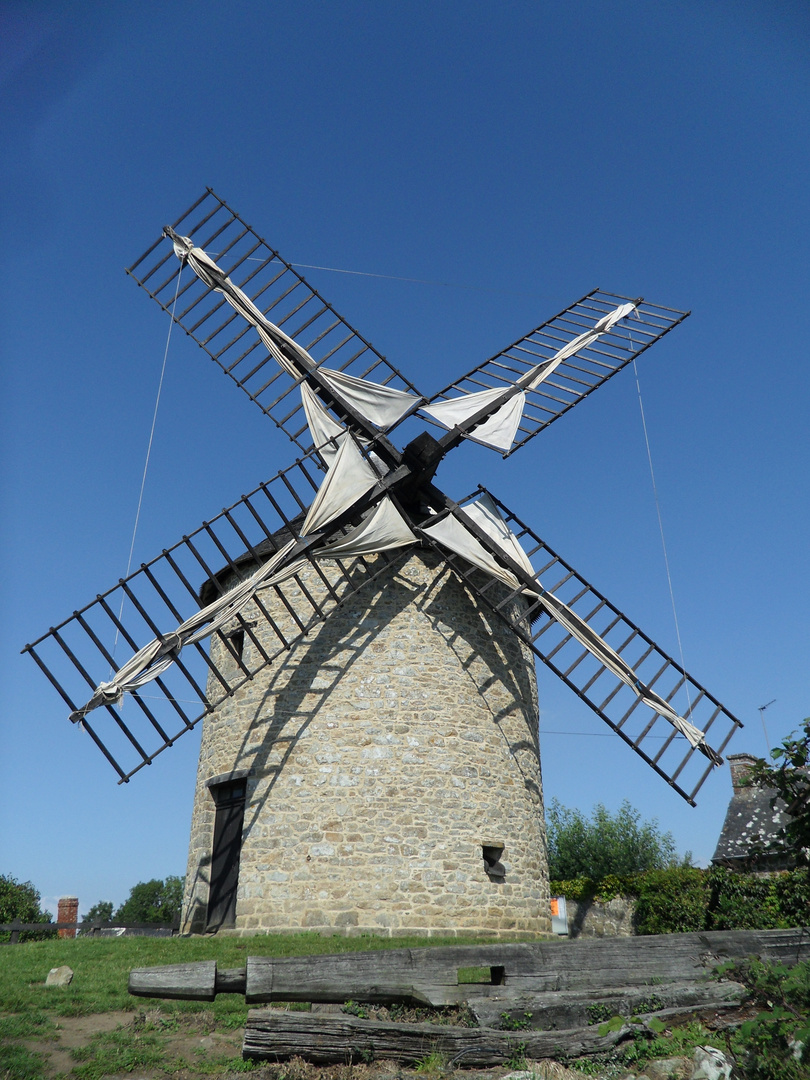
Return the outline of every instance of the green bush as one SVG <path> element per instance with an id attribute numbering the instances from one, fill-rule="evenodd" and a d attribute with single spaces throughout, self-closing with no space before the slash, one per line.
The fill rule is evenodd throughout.
<path id="1" fill-rule="evenodd" d="M 105 925 L 111 922 L 113 914 L 113 903 L 110 901 L 100 901 L 91 906 L 81 921 L 90 922 L 96 922 Z"/>
<path id="2" fill-rule="evenodd" d="M 594 899 L 599 883 L 585 877 L 580 877 L 571 879 L 550 879 L 550 896 L 563 896 L 574 902 L 586 902 Z"/>
<path id="3" fill-rule="evenodd" d="M 714 868 L 707 876 L 710 892 L 706 923 L 708 928 L 717 930 L 734 929 L 770 929 L 785 925 L 780 919 L 780 911 L 773 877 L 757 878 L 751 875 L 741 875 L 725 868 Z"/>
<path id="4" fill-rule="evenodd" d="M 805 868 L 766 875 L 739 874 L 725 868 L 717 867 L 707 872 L 710 894 L 706 925 L 706 929 L 771 929 L 792 927 L 810 922 L 810 874 Z"/>
<path id="5" fill-rule="evenodd" d="M 620 896 L 635 896 L 637 892 L 637 879 L 639 875 L 632 874 L 623 876 L 609 875 L 601 880 L 596 880 L 586 877 L 580 877 L 569 880 L 554 880 L 550 881 L 551 896 L 563 896 L 571 900 L 587 902 L 591 901 L 606 902 Z"/>
<path id="6" fill-rule="evenodd" d="M 792 927 L 810 924 L 810 868 L 806 867 L 785 873 L 781 873 L 775 876 L 777 898 L 780 911 L 787 927 Z"/>
<path id="7" fill-rule="evenodd" d="M 742 1023 L 738 1030 L 732 1033 L 729 1046 L 740 1074 L 746 1080 L 805 1080 L 810 1073 L 810 962 L 805 961 L 789 967 L 776 963 L 767 963 L 752 958 L 724 966 L 723 975 L 744 983 L 749 995 L 747 1004 L 759 1010 L 756 1015 Z"/>
<path id="8" fill-rule="evenodd" d="M 20 882 L 9 875 L 0 875 L 0 924 L 7 924 L 16 921 L 24 923 L 49 923 L 52 918 L 51 914 L 40 907 L 40 894 L 31 882 Z M 53 936 L 54 931 L 22 931 L 19 940 L 37 940 Z M 0 941 L 10 941 L 10 932 L 0 933 Z"/>
<path id="9" fill-rule="evenodd" d="M 682 859 L 677 856 L 672 834 L 661 832 L 656 820 L 642 823 L 640 814 L 626 799 L 616 813 L 611 813 L 601 803 L 595 806 L 589 820 L 579 810 L 566 808 L 555 798 L 546 809 L 550 877 L 557 879 L 591 878 L 600 881 L 610 876 L 624 876 L 673 865 L 689 865 L 691 857 L 689 853 Z"/>
<path id="10" fill-rule="evenodd" d="M 656 934 L 699 931 L 705 929 L 706 915 L 710 891 L 705 872 L 695 868 L 674 868 L 667 870 L 655 870 L 643 875 L 639 875 L 637 880 L 636 929 L 637 934 Z"/>
<path id="11" fill-rule="evenodd" d="M 114 921 L 125 924 L 149 923 L 162 924 L 170 924 L 180 917 L 183 893 L 183 878 L 169 875 L 165 880 L 155 879 L 137 884 L 131 889 L 129 898 L 116 910 Z"/>
<path id="12" fill-rule="evenodd" d="M 579 902 L 605 902 L 617 896 L 633 897 L 636 902 L 635 928 L 637 934 L 657 934 L 729 929 L 760 929 L 783 928 L 806 925 L 810 922 L 810 870 L 803 868 L 766 875 L 740 874 L 722 867 L 705 870 L 687 867 L 672 867 L 623 877 L 611 876 L 599 881 L 586 878 L 551 881 L 551 893 Z"/>

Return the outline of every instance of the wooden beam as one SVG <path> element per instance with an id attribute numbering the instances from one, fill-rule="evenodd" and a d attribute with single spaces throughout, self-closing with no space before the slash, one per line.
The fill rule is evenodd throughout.
<path id="1" fill-rule="evenodd" d="M 630 1024 L 600 1037 L 598 1025 L 569 1031 L 539 1032 L 456 1027 L 445 1025 L 395 1023 L 360 1019 L 347 1016 L 337 1017 L 264 1009 L 249 1011 L 243 1046 L 243 1058 L 275 1061 L 300 1056 L 315 1064 L 357 1063 L 375 1060 L 392 1060 L 402 1064 L 418 1062 L 431 1054 L 441 1054 L 451 1062 L 466 1066 L 493 1067 L 528 1058 L 534 1059 L 602 1053 L 635 1032 L 644 1030 L 644 1024 Z"/>
<path id="2" fill-rule="evenodd" d="M 217 968 L 216 961 L 206 961 L 149 968 L 134 969 L 130 974 L 128 988 L 130 994 L 137 996 L 213 1001 L 217 991 Z"/>

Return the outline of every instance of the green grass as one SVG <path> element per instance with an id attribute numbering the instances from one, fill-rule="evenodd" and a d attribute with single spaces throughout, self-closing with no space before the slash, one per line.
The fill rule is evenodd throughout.
<path id="1" fill-rule="evenodd" d="M 44 1059 L 43 1055 L 13 1044 L 0 1043 L 0 1080 L 40 1080 L 44 1075 Z"/>
<path id="2" fill-rule="evenodd" d="M 447 1056 L 433 1049 L 415 1065 L 415 1071 L 430 1076 L 443 1075 L 448 1069 Z"/>
<path id="3" fill-rule="evenodd" d="M 457 972 L 458 985 L 467 984 L 491 984 L 491 968 L 488 966 L 472 966 L 459 968 Z"/>
<path id="4" fill-rule="evenodd" d="M 41 1040 L 52 1037 L 56 1029 L 54 1021 L 45 1013 L 41 1011 L 29 1011 L 22 1013 L 0 1013 L 0 1040 L 37 1038 Z"/>
<path id="5" fill-rule="evenodd" d="M 178 1074 L 203 1078 L 220 1076 L 237 1072 L 251 1072 L 257 1067 L 255 1062 L 242 1060 L 240 1056 L 197 1050 L 191 1060 L 182 1057 L 168 1058 L 163 1041 L 157 1034 L 126 1028 L 94 1035 L 86 1046 L 73 1050 L 72 1055 L 77 1062 L 70 1075 L 77 1080 L 102 1080 L 111 1075 L 134 1072 L 139 1069 L 158 1069 L 169 1078 Z"/>
<path id="6" fill-rule="evenodd" d="M 94 1035 L 86 1046 L 73 1050 L 72 1055 L 78 1063 L 72 1073 L 80 1080 L 97 1080 L 115 1073 L 131 1072 L 139 1068 L 163 1068 L 166 1064 L 162 1042 L 157 1035 L 134 1033 L 128 1028 Z"/>

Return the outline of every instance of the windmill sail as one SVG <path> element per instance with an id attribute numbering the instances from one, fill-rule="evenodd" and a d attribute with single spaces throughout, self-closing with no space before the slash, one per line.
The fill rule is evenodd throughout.
<path id="1" fill-rule="evenodd" d="M 319 455 L 327 466 L 332 462 L 337 454 L 341 444 L 350 437 L 346 428 L 336 422 L 322 404 L 316 394 L 306 383 L 301 383 L 302 402 L 308 426 L 312 435 L 313 443 L 318 449 Z"/>
<path id="2" fill-rule="evenodd" d="M 486 446 L 505 452 L 510 451 L 519 427 L 526 401 L 526 394 L 515 385 L 513 394 L 499 406 L 494 407 L 504 396 L 504 387 L 498 387 L 488 390 L 465 394 L 457 398 L 449 398 L 421 408 L 421 412 L 440 423 L 443 427 L 451 429 L 469 422 L 484 410 L 492 410 L 487 417 L 467 433 L 467 437 Z"/>
<path id="3" fill-rule="evenodd" d="M 326 364 L 335 392 L 368 403 L 376 391 L 348 385 L 350 379 L 377 385 L 380 404 L 370 421 L 377 427 L 390 427 L 398 407 L 400 416 L 422 398 L 417 389 L 313 289 L 307 281 L 210 189 L 171 225 L 170 232 L 189 241 L 190 249 L 182 242 L 178 253 L 167 234 L 158 240 L 126 271 L 169 313 L 176 321 L 256 404 L 277 423 L 301 450 L 307 453 L 313 445 L 299 396 L 289 397 L 302 377 L 299 368 L 291 362 L 284 341 L 310 358 L 316 369 Z M 187 272 L 178 284 L 182 264 L 175 255 L 194 251 L 193 274 Z"/>
<path id="4" fill-rule="evenodd" d="M 449 398 L 422 407 L 422 412 L 450 429 L 457 428 L 467 437 L 490 447 L 507 453 L 511 450 L 526 404 L 526 390 L 536 390 L 566 361 L 591 345 L 637 309 L 638 301 L 622 305 L 600 318 L 594 325 L 566 344 L 547 360 L 543 360 L 531 368 L 512 385 L 491 390 L 468 393 L 456 398 Z"/>
<path id="5" fill-rule="evenodd" d="M 384 495 L 357 523 L 336 528 L 316 547 L 314 541 L 299 560 L 289 565 L 305 537 L 302 521 L 323 477 L 314 451 L 206 523 L 25 648 L 54 685 L 72 713 L 71 717 L 94 741 L 124 782 L 153 759 L 326 617 L 341 602 L 378 577 L 402 557 L 402 546 L 416 542 L 405 521 Z M 218 632 L 227 649 L 227 664 L 214 663 L 204 638 Z M 271 615 L 261 595 L 271 588 L 280 599 L 285 616 Z M 305 583 L 293 575 L 305 563 L 314 567 Z M 270 635 L 256 630 L 257 618 L 270 624 Z M 246 649 L 234 645 L 234 634 L 243 636 Z M 122 665 L 116 657 L 122 653 L 128 658 Z M 252 616 L 243 614 L 249 601 Z"/>
<path id="6" fill-rule="evenodd" d="M 741 723 L 657 645 L 501 503 L 482 488 L 462 504 L 462 520 L 484 495 L 488 504 L 497 507 L 508 530 L 537 569 L 535 598 L 511 570 L 499 565 L 488 551 L 485 560 L 477 549 L 485 547 L 457 521 L 449 528 L 424 527 L 420 529 L 441 546 L 448 561 L 476 595 L 504 617 L 536 655 L 687 801 L 694 805 L 695 795 Z M 507 545 L 501 544 L 501 555 L 518 564 Z M 480 568 L 489 575 L 482 583 Z"/>
<path id="7" fill-rule="evenodd" d="M 435 524 L 424 527 L 422 532 L 433 537 L 447 548 L 504 583 L 514 592 L 539 601 L 545 613 L 555 620 L 601 664 L 634 692 L 642 702 L 652 708 L 683 734 L 694 748 L 701 749 L 718 764 L 719 758 L 706 744 L 704 733 L 682 717 L 656 693 L 642 683 L 636 673 L 600 635 L 582 618 L 552 592 L 544 588 L 534 574 L 533 569 L 521 559 L 521 567 L 533 581 L 530 587 L 512 572 L 499 564 L 487 548 L 470 532 L 467 514 L 479 522 L 509 560 L 519 548 L 516 538 L 500 519 L 507 535 L 502 538 L 491 528 L 494 506 L 489 498 L 487 503 L 474 502 L 461 512 L 455 510 Z"/>
<path id="8" fill-rule="evenodd" d="M 507 457 L 596 389 L 686 318 L 686 313 L 609 293 L 596 289 L 436 394 L 418 413 L 445 428 L 468 421 L 478 407 L 496 402 L 500 392 L 526 396 L 504 404 L 500 412 L 470 432 L 468 437 L 497 449 Z"/>
<path id="9" fill-rule="evenodd" d="M 71 721 L 83 721 L 88 714 L 100 706 L 118 704 L 125 694 L 134 692 L 163 675 L 179 657 L 181 650 L 202 641 L 241 613 L 259 591 L 278 585 L 296 576 L 306 565 L 307 557 L 296 557 L 296 542 L 293 538 L 253 573 L 231 590 L 203 607 L 178 626 L 176 630 L 153 639 L 119 669 L 113 679 L 99 684 L 89 701 L 71 714 Z M 377 554 L 416 543 L 417 538 L 389 497 L 384 497 L 359 525 L 349 530 L 341 539 L 309 551 L 308 557 L 314 559 L 353 558 L 357 556 Z"/>
<path id="10" fill-rule="evenodd" d="M 210 288 L 222 294 L 227 302 L 247 323 L 255 328 L 263 344 L 282 369 L 294 379 L 306 379 L 322 389 L 331 391 L 333 406 L 351 416 L 373 438 L 374 432 L 366 423 L 383 430 L 391 427 L 412 411 L 421 399 L 416 395 L 316 365 L 310 354 L 264 315 L 243 290 L 236 286 L 212 258 L 188 237 L 178 235 L 168 225 L 164 231 L 173 242 L 175 253 L 181 262 L 187 262 L 201 281 Z"/>

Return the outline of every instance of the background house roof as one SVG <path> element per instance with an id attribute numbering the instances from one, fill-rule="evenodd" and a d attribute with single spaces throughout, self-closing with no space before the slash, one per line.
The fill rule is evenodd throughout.
<path id="1" fill-rule="evenodd" d="M 732 776 L 733 794 L 712 860 L 713 864 L 746 861 L 766 862 L 771 866 L 775 860 L 784 861 L 785 856 L 780 853 L 760 853 L 760 849 L 764 848 L 774 841 L 786 822 L 785 803 L 779 798 L 771 805 L 776 794 L 775 789 L 747 785 L 748 772 L 758 759 L 748 754 L 728 755 Z"/>

